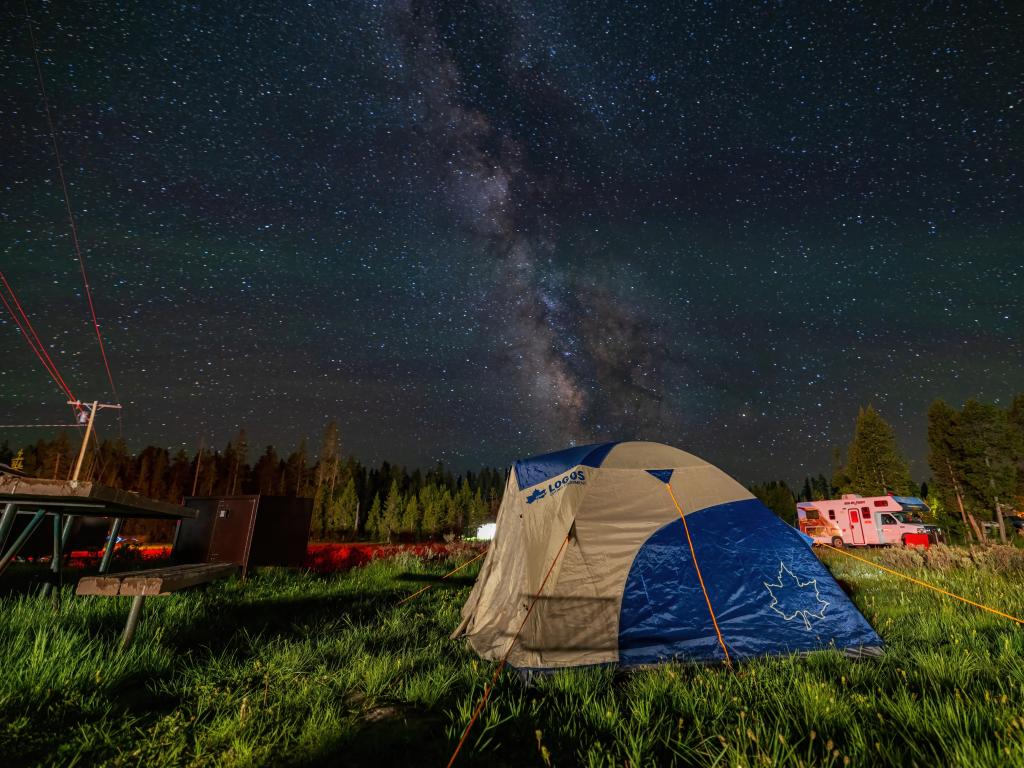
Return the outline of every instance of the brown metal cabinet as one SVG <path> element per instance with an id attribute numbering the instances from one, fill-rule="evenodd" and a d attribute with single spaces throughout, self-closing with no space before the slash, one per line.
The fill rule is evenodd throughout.
<path id="1" fill-rule="evenodd" d="M 227 562 L 239 564 L 245 573 L 253 566 L 301 566 L 305 558 L 312 512 L 312 500 L 289 497 L 248 495 L 217 497 L 187 497 L 184 505 L 200 512 L 196 520 L 182 520 L 176 532 L 172 555 L 175 560 L 182 563 Z"/>

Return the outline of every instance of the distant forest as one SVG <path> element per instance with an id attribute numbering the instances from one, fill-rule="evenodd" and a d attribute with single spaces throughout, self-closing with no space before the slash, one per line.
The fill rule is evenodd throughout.
<path id="1" fill-rule="evenodd" d="M 312 540 L 341 541 L 365 538 L 382 541 L 427 539 L 474 533 L 478 526 L 495 518 L 507 478 L 506 468 L 486 468 L 457 475 L 440 463 L 429 470 L 411 469 L 386 462 L 373 469 L 342 453 L 339 430 L 333 422 L 326 427 L 314 457 L 304 441 L 286 457 L 269 445 L 253 461 L 244 429 L 221 450 L 202 450 L 191 456 L 182 449 L 172 455 L 165 447 L 148 446 L 133 455 L 123 440 L 105 440 L 88 446 L 82 477 L 172 503 L 181 503 L 184 497 L 259 494 L 313 498 Z M 835 448 L 832 473 L 807 477 L 796 490 L 780 480 L 752 484 L 749 490 L 787 522 L 795 523 L 795 503 L 854 493 L 869 496 L 889 493 L 920 496 L 930 504 L 930 518 L 961 540 L 982 539 L 987 523 L 1024 508 L 1024 396 L 1020 394 L 1007 409 L 969 399 L 960 411 L 937 399 L 928 411 L 929 480 L 914 483 L 892 428 L 871 405 L 860 409 L 852 439 L 845 453 Z M 6 442 L 0 444 L 0 460 L 30 475 L 45 478 L 68 479 L 80 447 L 65 434 L 15 450 Z M 168 540 L 170 524 L 139 521 L 126 526 L 126 533 L 155 540 Z"/>
<path id="2" fill-rule="evenodd" d="M 354 457 L 342 457 L 338 428 L 333 422 L 326 427 L 317 456 L 312 458 L 305 440 L 285 458 L 268 445 L 253 463 L 244 429 L 223 450 L 202 450 L 191 456 L 182 449 L 172 454 L 164 447 L 148 446 L 133 454 L 123 440 L 105 440 L 88 447 L 80 478 L 177 504 L 188 496 L 216 496 L 254 494 L 307 497 L 315 503 L 310 538 L 320 541 L 342 541 L 365 537 L 381 541 L 424 539 L 475 532 L 478 526 L 495 517 L 507 477 L 506 470 L 486 468 L 457 475 L 440 463 L 428 470 L 411 469 L 385 462 L 375 468 L 366 467 Z M 80 446 L 64 434 L 15 450 L 6 442 L 0 444 L 0 461 L 34 477 L 68 480 Z M 156 541 L 168 541 L 174 524 L 149 521 L 129 521 L 124 534 Z"/>

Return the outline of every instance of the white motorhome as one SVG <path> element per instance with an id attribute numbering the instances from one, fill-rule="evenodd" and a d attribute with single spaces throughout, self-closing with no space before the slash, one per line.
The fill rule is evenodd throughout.
<path id="1" fill-rule="evenodd" d="M 841 498 L 797 503 L 797 515 L 800 530 L 812 538 L 816 543 L 836 546 L 900 545 L 906 543 L 907 534 L 929 534 L 928 528 L 913 514 L 928 510 L 927 505 L 919 498 L 893 496 L 863 497 L 853 494 L 845 494 Z"/>

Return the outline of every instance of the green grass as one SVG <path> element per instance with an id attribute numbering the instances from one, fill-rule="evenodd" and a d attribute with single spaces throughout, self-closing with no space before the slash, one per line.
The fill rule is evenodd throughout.
<path id="1" fill-rule="evenodd" d="M 0 753 L 3 765 L 222 766 L 277 765 L 444 765 L 494 668 L 449 638 L 472 579 L 452 579 L 402 608 L 394 603 L 448 566 L 402 558 L 329 578 L 267 570 L 245 583 L 225 582 L 200 591 L 149 600 L 134 646 L 122 654 L 116 647 L 128 607 L 128 599 L 74 598 L 66 586 L 60 612 L 35 596 L 0 598 Z M 567 670 L 525 688 L 513 673 L 504 674 L 457 765 L 647 766 L 652 765 L 1024 765 L 1024 628 L 909 584 L 838 554 L 826 560 L 888 644 L 884 659 L 856 663 L 834 652 L 761 660 L 726 669 L 673 665 L 627 675 L 608 668 Z M 911 561 L 900 564 L 919 577 L 1014 614 L 1024 615 L 1021 577 L 1015 568 L 984 567 L 957 561 L 938 571 Z"/>

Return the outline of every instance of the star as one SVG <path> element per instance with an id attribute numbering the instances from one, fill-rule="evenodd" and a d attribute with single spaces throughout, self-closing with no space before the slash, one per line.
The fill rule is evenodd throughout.
<path id="1" fill-rule="evenodd" d="M 289 451 L 337 418 L 350 452 L 366 462 L 426 468 L 442 458 L 464 471 L 589 441 L 641 439 L 677 444 L 750 483 L 828 473 L 831 446 L 847 444 L 858 405 L 876 404 L 892 422 L 917 482 L 929 477 L 925 416 L 930 400 L 1009 402 L 1024 383 L 1024 273 L 1019 256 L 1024 180 L 1016 164 L 1020 86 L 1014 57 L 989 55 L 1020 48 L 1012 3 L 964 11 L 932 3 L 926 25 L 907 4 L 887 3 L 866 23 L 857 6 L 630 4 L 461 3 L 443 0 L 350 4 L 265 2 L 258 13 L 236 14 L 230 5 L 98 1 L 87 9 L 32 0 L 14 16 L 0 56 L 2 267 L 65 381 L 85 401 L 113 399 L 89 319 L 53 150 L 56 139 L 106 352 L 124 406 L 123 426 L 100 419 L 100 439 L 122 433 L 132 452 L 151 444 L 195 452 L 201 436 L 222 445 L 245 425 L 253 444 Z M 0 305 L 0 371 L 6 424 L 53 423 L 68 400 Z M 45 435 L 11 429 L 0 440 L 28 446 Z M 54 126 L 52 136 L 36 78 L 37 52 Z M 33 17 L 34 47 L 21 11 Z"/>

